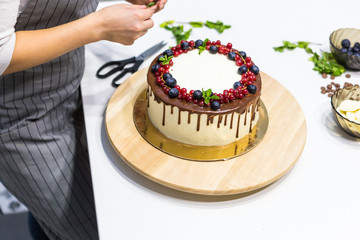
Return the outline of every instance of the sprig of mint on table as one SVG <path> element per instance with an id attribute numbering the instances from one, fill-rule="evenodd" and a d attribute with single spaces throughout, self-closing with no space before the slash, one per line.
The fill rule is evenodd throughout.
<path id="1" fill-rule="evenodd" d="M 205 104 L 209 104 L 210 100 L 215 99 L 215 100 L 220 99 L 217 95 L 212 95 L 212 91 L 213 90 L 209 89 L 205 91 L 202 88 L 202 97 L 204 98 L 204 102 Z"/>
<path id="2" fill-rule="evenodd" d="M 283 45 L 282 46 L 274 47 L 273 49 L 278 52 L 282 52 L 285 50 L 292 50 L 297 48 L 301 48 L 305 50 L 308 54 L 312 55 L 309 59 L 309 61 L 313 62 L 314 66 L 313 70 L 319 72 L 320 74 L 327 73 L 325 74 L 330 74 L 334 76 L 338 76 L 342 75 L 345 71 L 346 70 L 344 66 L 340 65 L 334 58 L 332 54 L 333 53 L 326 52 L 322 52 L 322 54 L 319 54 L 313 51 L 308 45 L 312 44 L 309 42 L 302 41 L 296 42 L 283 41 Z"/>
<path id="3" fill-rule="evenodd" d="M 174 20 L 170 20 L 164 22 L 160 24 L 160 27 L 172 32 L 172 33 L 176 40 L 178 45 L 182 40 L 188 40 L 193 29 L 194 28 L 201 28 L 205 26 L 206 27 L 210 29 L 214 29 L 220 33 L 223 33 L 224 30 L 231 28 L 231 25 L 226 25 L 222 22 L 218 20 L 215 22 L 208 21 L 204 22 L 199 21 L 181 22 L 177 22 Z M 193 27 L 186 31 L 184 29 L 184 24 L 189 25 Z M 176 25 L 173 24 L 178 24 Z"/>

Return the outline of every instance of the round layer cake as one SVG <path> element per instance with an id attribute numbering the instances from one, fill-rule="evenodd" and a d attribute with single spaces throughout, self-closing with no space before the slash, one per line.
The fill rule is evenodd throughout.
<path id="1" fill-rule="evenodd" d="M 183 143 L 201 146 L 223 146 L 247 137 L 255 130 L 259 115 L 261 80 L 259 69 L 245 52 L 232 48 L 232 44 L 222 45 L 220 41 L 213 42 L 207 40 L 184 41 L 180 44 L 167 50 L 155 58 L 150 67 L 147 75 L 148 83 L 147 95 L 149 119 L 156 128 L 167 137 Z"/>

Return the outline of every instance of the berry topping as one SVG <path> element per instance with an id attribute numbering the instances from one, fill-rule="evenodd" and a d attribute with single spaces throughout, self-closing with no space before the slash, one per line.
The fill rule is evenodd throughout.
<path id="1" fill-rule="evenodd" d="M 246 53 L 243 51 L 239 51 L 239 53 L 241 56 L 241 57 L 245 59 L 246 57 Z"/>
<path id="2" fill-rule="evenodd" d="M 349 40 L 347 39 L 345 39 L 341 41 L 341 46 L 344 48 L 349 48 L 351 44 Z"/>
<path id="3" fill-rule="evenodd" d="M 256 93 L 257 89 L 257 87 L 255 85 L 251 84 L 247 86 L 247 89 L 249 93 L 254 94 Z"/>
<path id="4" fill-rule="evenodd" d="M 175 78 L 169 77 L 165 80 L 165 83 L 168 87 L 173 88 L 177 85 L 177 82 Z"/>
<path id="5" fill-rule="evenodd" d="M 239 89 L 237 88 L 242 86 L 242 84 L 238 81 L 234 83 L 233 86 L 234 89 Z"/>
<path id="6" fill-rule="evenodd" d="M 259 69 L 256 65 L 252 65 L 249 70 L 256 75 L 258 74 L 260 70 Z"/>
<path id="7" fill-rule="evenodd" d="M 163 54 L 159 56 L 157 60 L 158 64 L 159 63 L 163 62 L 159 59 L 164 58 L 164 55 Z"/>
<path id="8" fill-rule="evenodd" d="M 170 98 L 174 98 L 178 97 L 179 93 L 179 91 L 175 88 L 173 88 L 169 90 L 168 94 Z"/>
<path id="9" fill-rule="evenodd" d="M 200 40 L 196 40 L 195 43 L 195 48 L 198 48 L 203 45 L 203 41 L 199 39 Z"/>
<path id="10" fill-rule="evenodd" d="M 158 64 L 154 64 L 151 69 L 151 70 L 153 73 L 157 72 L 160 67 L 160 65 Z"/>
<path id="11" fill-rule="evenodd" d="M 166 49 L 168 50 L 165 50 L 163 54 L 168 56 L 169 57 L 174 55 L 174 52 L 170 49 Z"/>
<path id="12" fill-rule="evenodd" d="M 168 73 L 164 73 L 166 74 L 163 74 L 163 79 L 165 80 L 170 77 L 172 77 L 172 74 Z"/>
<path id="13" fill-rule="evenodd" d="M 220 109 L 220 103 L 217 101 L 212 101 L 210 105 L 211 107 L 211 109 L 216 110 Z"/>
<path id="14" fill-rule="evenodd" d="M 214 54 L 218 52 L 218 47 L 214 46 L 216 45 L 211 45 L 209 49 L 210 53 Z"/>
<path id="15" fill-rule="evenodd" d="M 238 73 L 241 74 L 245 74 L 248 70 L 248 68 L 244 65 L 240 66 L 238 69 Z"/>
<path id="16" fill-rule="evenodd" d="M 233 60 L 235 60 L 236 54 L 235 52 L 229 52 L 228 55 L 228 59 Z"/>
<path id="17" fill-rule="evenodd" d="M 193 99 L 197 100 L 201 100 L 202 96 L 202 92 L 199 90 L 195 90 L 192 96 L 193 98 Z"/>
<path id="18" fill-rule="evenodd" d="M 185 41 L 181 43 L 181 49 L 186 50 L 190 48 L 190 46 L 188 42 Z"/>

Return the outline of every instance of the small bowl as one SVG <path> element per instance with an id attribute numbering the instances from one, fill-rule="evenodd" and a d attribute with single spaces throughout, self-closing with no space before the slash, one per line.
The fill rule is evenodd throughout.
<path id="1" fill-rule="evenodd" d="M 352 136 L 360 138 L 360 124 L 350 120 L 346 118 L 342 115 L 336 110 L 342 101 L 347 100 L 360 100 L 360 87 L 348 87 L 346 88 L 340 89 L 335 92 L 332 97 L 331 100 L 332 109 L 333 115 L 339 127 Z"/>
<path id="2" fill-rule="evenodd" d="M 355 42 L 360 42 L 360 29 L 348 28 L 344 28 L 334 31 L 330 36 L 330 46 L 331 52 L 338 63 L 339 63 L 349 69 L 358 70 L 360 70 L 360 57 L 359 57 L 352 55 L 351 56 L 346 53 L 341 52 L 341 47 L 342 49 L 341 42 L 342 40 L 346 39 L 350 40 L 351 44 L 351 48 L 353 46 Z"/>

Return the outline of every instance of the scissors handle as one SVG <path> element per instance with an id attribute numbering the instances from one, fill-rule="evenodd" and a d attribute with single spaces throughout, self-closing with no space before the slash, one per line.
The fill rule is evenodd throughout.
<path id="1" fill-rule="evenodd" d="M 145 60 L 137 60 L 134 65 L 134 66 L 128 68 L 124 68 L 119 75 L 118 75 L 113 79 L 112 84 L 113 87 L 117 87 L 122 83 L 116 83 L 117 81 L 118 80 L 125 76 L 126 74 L 130 73 L 134 73 L 138 70 L 140 66 L 144 61 Z"/>
<path id="2" fill-rule="evenodd" d="M 101 79 L 106 78 L 119 71 L 124 69 L 124 68 L 127 64 L 132 63 L 136 61 L 136 58 L 134 57 L 131 58 L 119 61 L 111 61 L 106 63 L 100 67 L 96 73 L 96 77 L 97 77 Z M 116 67 L 104 73 L 101 73 L 103 70 L 111 66 L 116 66 Z"/>

